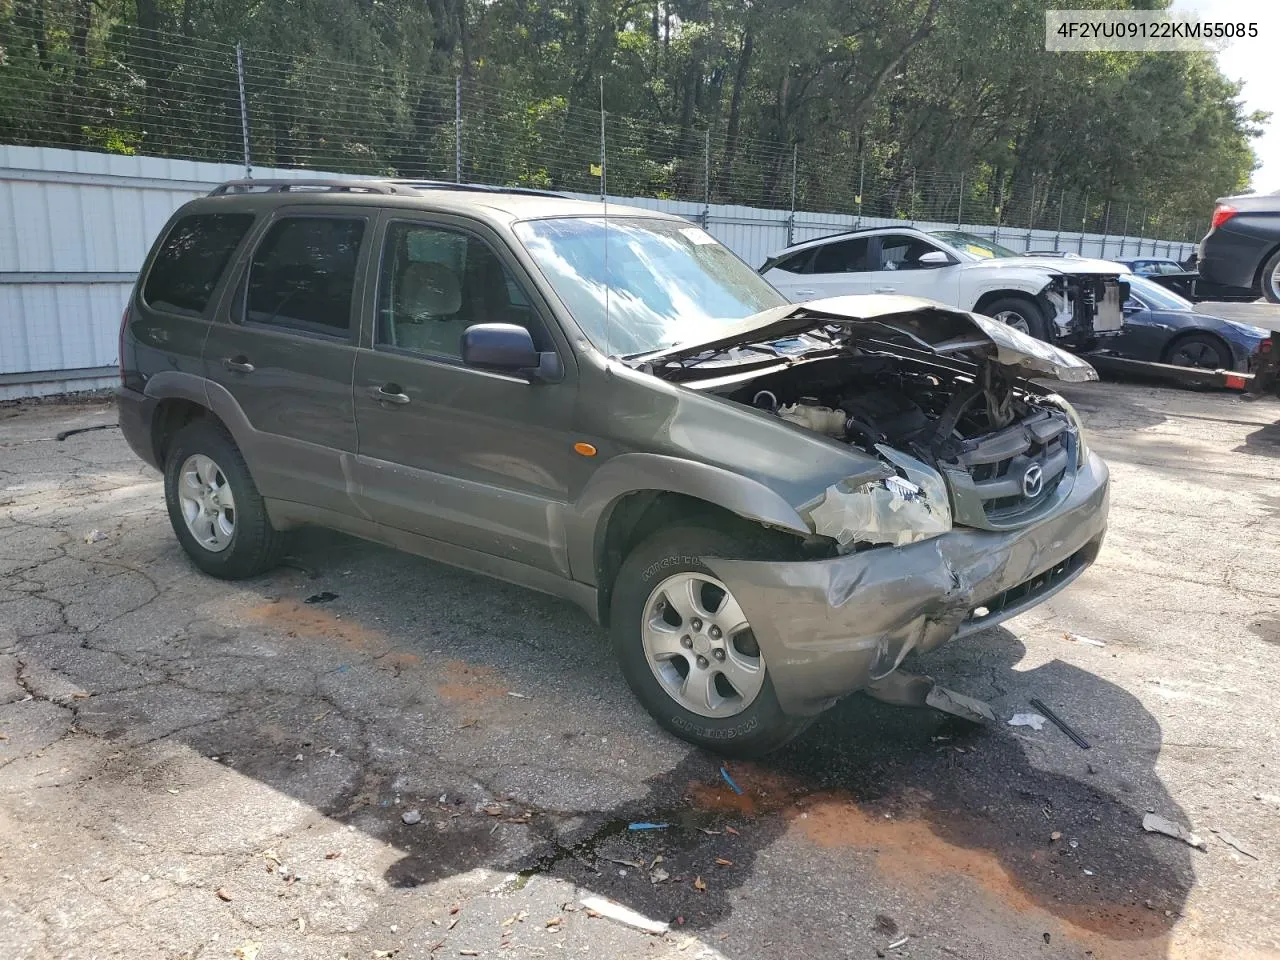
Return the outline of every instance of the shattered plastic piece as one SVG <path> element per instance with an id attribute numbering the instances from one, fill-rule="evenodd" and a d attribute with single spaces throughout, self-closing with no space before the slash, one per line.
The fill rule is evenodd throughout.
<path id="1" fill-rule="evenodd" d="M 707 885 L 700 875 L 697 876 L 693 882 L 693 886 L 698 892 L 705 893 L 707 889 Z"/>
<path id="2" fill-rule="evenodd" d="M 628 825 L 628 830 L 633 831 L 645 831 L 666 829 L 670 827 L 670 823 L 638 822 L 633 822 Z"/>
<path id="3" fill-rule="evenodd" d="M 308 597 L 303 602 L 307 604 L 317 604 L 330 602 L 338 598 L 338 595 L 329 591 L 324 591 Z"/>
<path id="4" fill-rule="evenodd" d="M 1211 830 L 1221 840 L 1226 844 L 1246 856 L 1257 861 L 1262 858 L 1250 847 L 1242 842 L 1226 831 L 1212 827 Z"/>
<path id="5" fill-rule="evenodd" d="M 924 463 L 879 444 L 876 449 L 905 473 L 906 478 L 895 475 L 882 480 L 869 481 L 851 489 L 843 480 L 828 487 L 821 501 L 804 512 L 815 533 L 835 539 L 841 548 L 850 548 L 856 543 L 883 543 L 901 546 L 950 532 L 952 520 L 945 484 L 940 475 Z"/>
<path id="6" fill-rule="evenodd" d="M 1053 831 L 1050 836 L 1050 841 L 1055 842 L 1061 839 L 1062 835 L 1060 831 Z"/>
<path id="7" fill-rule="evenodd" d="M 926 704 L 931 707 L 976 722 L 997 722 L 996 715 L 989 705 L 983 701 L 961 694 L 935 684 L 926 696 Z"/>
<path id="8" fill-rule="evenodd" d="M 655 935 L 665 934 L 671 928 L 669 923 L 652 920 L 627 907 L 603 897 L 592 895 L 580 899 L 581 903 L 588 911 L 650 934 Z"/>
<path id="9" fill-rule="evenodd" d="M 90 544 L 100 542 L 107 539 L 107 535 L 100 530 L 94 529 L 84 537 L 84 542 Z"/>
<path id="10" fill-rule="evenodd" d="M 909 937 L 902 937 L 902 938 L 888 945 L 886 949 L 893 950 L 905 945 L 909 942 Z"/>
<path id="11" fill-rule="evenodd" d="M 1013 726 L 1028 726 L 1037 731 L 1042 730 L 1046 721 L 1044 717 L 1034 713 L 1023 713 L 1021 714 L 1016 714 L 1008 720 L 1008 725 Z"/>
<path id="12" fill-rule="evenodd" d="M 664 882 L 670 878 L 670 874 L 665 870 L 660 867 L 656 867 L 650 871 L 649 879 L 652 884 L 656 884 Z"/>
<path id="13" fill-rule="evenodd" d="M 1098 647 L 1106 647 L 1105 641 L 1098 640 L 1082 635 L 1070 633 L 1064 633 L 1064 638 L 1070 641 Z"/>
<path id="14" fill-rule="evenodd" d="M 722 777 L 727 784 L 733 789 L 736 794 L 741 795 L 743 794 L 743 790 L 739 787 L 730 775 L 726 767 L 721 766 L 720 771 Z"/>
<path id="15" fill-rule="evenodd" d="M 1196 834 L 1188 830 L 1175 822 L 1153 813 L 1147 813 L 1144 817 L 1142 823 L 1144 830 L 1169 836 L 1181 840 L 1189 845 L 1202 850 L 1206 849 L 1206 842 Z"/>
<path id="16" fill-rule="evenodd" d="M 402 821 L 407 825 L 414 825 L 420 823 L 422 819 L 420 812 L 416 808 L 404 812 L 401 816 Z"/>
<path id="17" fill-rule="evenodd" d="M 513 691 L 508 691 L 506 695 L 513 698 L 522 699 L 533 699 L 528 695 Z"/>

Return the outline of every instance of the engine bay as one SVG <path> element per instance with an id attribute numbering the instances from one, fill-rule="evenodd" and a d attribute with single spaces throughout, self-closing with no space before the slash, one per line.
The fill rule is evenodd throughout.
<path id="1" fill-rule="evenodd" d="M 1022 421 L 1039 411 L 1066 418 L 1054 404 L 1018 386 L 1012 372 L 993 363 L 982 364 L 975 373 L 962 373 L 947 368 L 885 355 L 868 354 L 858 357 L 823 360 L 758 378 L 728 394 L 729 399 L 770 412 L 785 420 L 854 445 L 874 455 L 878 443 L 906 451 L 935 466 L 941 461 L 955 462 L 978 440 Z"/>

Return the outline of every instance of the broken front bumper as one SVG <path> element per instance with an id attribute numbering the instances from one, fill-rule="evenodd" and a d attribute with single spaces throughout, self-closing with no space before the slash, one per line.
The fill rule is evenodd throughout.
<path id="1" fill-rule="evenodd" d="M 992 626 L 1039 603 L 1075 579 L 1095 559 L 1105 533 L 1108 504 L 1108 469 L 1101 459 L 1092 454 L 1077 475 L 1071 493 L 1054 516 L 1016 531 L 998 532 L 959 527 L 942 536 L 901 547 L 881 547 L 827 560 L 802 562 L 760 562 L 707 558 L 705 562 L 739 599 L 763 653 L 781 707 L 790 714 L 816 714 L 840 698 L 895 670 L 909 650 L 931 650 L 952 637 Z"/>

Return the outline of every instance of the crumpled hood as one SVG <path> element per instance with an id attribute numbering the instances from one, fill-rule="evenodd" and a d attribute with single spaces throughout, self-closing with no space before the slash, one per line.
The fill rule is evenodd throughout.
<path id="1" fill-rule="evenodd" d="M 1047 272 L 1069 275 L 1116 276 L 1129 272 L 1128 268 L 1121 264 L 1105 260 L 1069 257 L 1008 257 L 984 259 L 967 263 L 966 269 L 1001 270 L 1035 268 Z"/>
<path id="2" fill-rule="evenodd" d="M 694 357 L 707 352 L 752 344 L 769 344 L 835 323 L 848 333 L 845 342 L 876 341 L 872 346 L 882 348 L 892 341 L 977 363 L 989 359 L 1027 375 L 1047 376 L 1072 383 L 1099 379 L 1092 366 L 1076 356 L 990 318 L 919 298 L 893 295 L 866 295 L 837 297 L 780 306 L 763 311 L 727 328 L 719 339 L 683 345 L 628 359 L 638 363 Z"/>

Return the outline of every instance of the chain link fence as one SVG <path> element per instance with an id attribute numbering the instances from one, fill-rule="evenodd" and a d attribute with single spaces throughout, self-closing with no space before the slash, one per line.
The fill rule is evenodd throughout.
<path id="1" fill-rule="evenodd" d="M 773 142 L 736 135 L 727 119 L 710 127 L 657 124 L 570 102 L 568 96 L 523 97 L 477 78 L 426 76 L 382 63 L 341 63 L 135 28 L 118 28 L 75 57 L 0 58 L 0 142 L 184 159 L 243 162 L 247 167 L 307 168 L 354 174 L 483 183 L 629 196 L 852 215 L 859 218 L 987 225 L 995 237 L 1043 231 L 1158 237 L 1173 241 L 1195 241 L 1204 224 L 1163 220 L 1139 202 L 1108 197 L 1102 191 L 1067 187 L 1027 172 L 1012 178 L 990 167 L 955 173 L 900 167 L 893 144 L 856 143 L 840 134 L 824 145 Z"/>

